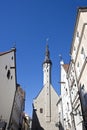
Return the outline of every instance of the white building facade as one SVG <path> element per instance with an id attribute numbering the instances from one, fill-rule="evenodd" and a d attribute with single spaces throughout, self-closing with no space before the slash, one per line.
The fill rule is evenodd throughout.
<path id="1" fill-rule="evenodd" d="M 62 107 L 62 113 L 63 117 L 62 115 L 63 119 L 62 118 L 63 122 L 63 126 L 64 130 L 71 130 L 72 128 L 72 124 L 71 113 L 72 109 L 71 104 L 70 92 L 68 83 L 67 74 L 67 73 L 69 66 L 68 64 L 64 64 L 64 62 L 62 61 L 60 62 L 61 68 L 61 78 L 60 82 L 61 86 L 61 93 Z"/>
<path id="2" fill-rule="evenodd" d="M 12 110 L 14 99 L 15 94 L 16 90 L 16 65 L 15 60 L 16 62 L 15 57 L 16 59 L 15 52 L 17 50 L 13 49 L 9 51 L 4 53 L 0 53 L 0 121 L 5 121 L 7 125 L 6 124 L 6 129 L 9 129 L 10 125 L 10 120 L 12 112 Z"/>

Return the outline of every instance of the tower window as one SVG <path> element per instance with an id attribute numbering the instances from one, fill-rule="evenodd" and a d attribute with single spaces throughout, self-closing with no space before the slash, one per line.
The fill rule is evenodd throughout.
<path id="1" fill-rule="evenodd" d="M 43 108 L 40 108 L 40 113 L 43 113 Z"/>

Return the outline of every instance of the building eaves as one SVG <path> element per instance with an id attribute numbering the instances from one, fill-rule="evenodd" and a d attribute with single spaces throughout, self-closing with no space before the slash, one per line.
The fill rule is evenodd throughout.
<path id="1" fill-rule="evenodd" d="M 82 12 L 86 12 L 87 10 L 87 6 L 85 7 L 84 5 L 83 7 L 79 7 L 78 9 L 79 13 L 81 11 Z"/>
<path id="2" fill-rule="evenodd" d="M 63 67 L 67 73 L 69 66 L 69 64 L 63 64 Z"/>
<path id="3" fill-rule="evenodd" d="M 79 7 L 77 11 L 77 14 L 75 23 L 74 27 L 74 31 L 72 39 L 71 49 L 70 50 L 70 54 L 72 54 L 73 47 L 76 34 L 76 32 L 79 20 L 80 14 L 82 12 L 87 12 L 87 7 Z"/>
<path id="4" fill-rule="evenodd" d="M 16 48 L 12 48 L 11 50 L 4 52 L 0 52 L 0 56 L 7 54 L 13 51 L 16 51 Z"/>

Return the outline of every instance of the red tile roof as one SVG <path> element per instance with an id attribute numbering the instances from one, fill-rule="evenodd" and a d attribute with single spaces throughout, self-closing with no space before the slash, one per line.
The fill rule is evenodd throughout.
<path id="1" fill-rule="evenodd" d="M 68 71 L 69 65 L 70 64 L 64 64 L 63 66 L 66 72 Z"/>

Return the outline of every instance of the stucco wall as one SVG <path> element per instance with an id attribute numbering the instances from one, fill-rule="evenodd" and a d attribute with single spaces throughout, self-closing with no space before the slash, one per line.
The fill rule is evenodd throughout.
<path id="1" fill-rule="evenodd" d="M 45 87 L 44 87 L 38 96 L 34 101 L 34 107 L 36 110 L 36 114 L 39 121 L 41 127 L 45 130 L 54 130 L 52 129 L 58 130 L 58 126 L 57 128 L 55 124 L 58 122 L 58 112 L 56 104 L 57 104 L 58 99 L 58 95 L 57 94 L 51 85 L 50 84 L 51 90 L 51 98 L 50 96 L 51 100 L 51 121 L 47 122 L 46 119 L 46 114 L 44 113 L 46 113 L 45 109 L 46 111 L 45 107 L 46 103 L 45 98 Z M 42 114 L 41 112 L 40 114 L 40 108 L 44 109 L 43 110 Z"/>
<path id="2" fill-rule="evenodd" d="M 16 84 L 15 81 L 16 83 L 15 74 L 15 68 L 11 68 L 11 67 L 15 67 L 15 58 L 14 51 L 12 51 L 10 52 L 0 56 L 0 116 L 2 116 L 2 119 L 6 121 L 8 124 L 9 122 L 9 121 L 11 113 L 13 102 L 16 88 Z"/>

